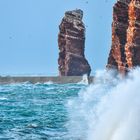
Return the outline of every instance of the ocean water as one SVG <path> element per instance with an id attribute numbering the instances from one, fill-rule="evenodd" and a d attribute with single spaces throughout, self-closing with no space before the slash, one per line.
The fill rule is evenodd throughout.
<path id="1" fill-rule="evenodd" d="M 66 125 L 66 124 L 68 120 L 68 112 L 66 108 L 67 101 L 72 98 L 74 98 L 78 96 L 78 92 L 83 88 L 85 88 L 85 86 L 80 84 L 73 84 L 57 85 L 50 82 L 45 84 L 31 84 L 27 82 L 28 83 L 17 84 L 5 85 L 1 85 L 0 88 L 0 140 L 63 140 L 70 139 L 68 135 L 67 136 L 68 131 Z"/>
<path id="2" fill-rule="evenodd" d="M 95 75 L 94 83 L 88 86 L 86 83 L 81 82 L 77 84 L 70 84 L 58 85 L 51 82 L 44 84 L 32 84 L 28 83 L 5 85 L 0 85 L 0 140 L 140 140 L 140 73 L 140 69 L 138 68 L 130 72 L 130 74 L 126 77 L 119 75 L 115 72 L 111 71 L 98 71 Z"/>

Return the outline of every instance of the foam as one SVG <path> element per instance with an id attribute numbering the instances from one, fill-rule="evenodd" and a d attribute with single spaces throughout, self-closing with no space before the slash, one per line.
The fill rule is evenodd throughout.
<path id="1" fill-rule="evenodd" d="M 73 135 L 80 139 L 87 140 L 139 140 L 140 138 L 140 110 L 140 68 L 134 69 L 136 70 L 131 71 L 127 78 L 124 78 L 112 71 L 111 72 L 103 71 L 97 71 L 95 78 L 94 85 L 90 85 L 88 88 L 81 90 L 78 97 L 73 99 L 69 100 L 67 105 L 69 116 L 70 121 L 66 124 L 69 131 L 69 135 Z"/>

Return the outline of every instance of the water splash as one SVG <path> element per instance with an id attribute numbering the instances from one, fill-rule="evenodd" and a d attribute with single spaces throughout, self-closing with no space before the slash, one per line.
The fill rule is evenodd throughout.
<path id="1" fill-rule="evenodd" d="M 47 81 L 49 82 L 45 82 L 45 84 L 50 85 L 54 84 L 53 83 L 52 81 Z"/>
<path id="2" fill-rule="evenodd" d="M 86 73 L 85 75 L 83 75 L 82 79 L 79 83 L 78 81 L 78 84 L 88 85 L 89 84 L 88 75 Z"/>
<path id="3" fill-rule="evenodd" d="M 139 87 L 140 79 L 140 68 L 134 70 L 130 73 L 126 79 L 122 78 L 119 74 L 117 77 L 115 72 L 100 71 L 96 73 L 94 84 L 83 90 L 81 90 L 78 97 L 73 99 L 69 100 L 67 105 L 69 114 L 70 121 L 67 123 L 67 127 L 71 136 L 76 137 L 76 139 L 89 140 L 140 140 L 140 124 L 139 126 L 140 118 L 140 85 Z"/>

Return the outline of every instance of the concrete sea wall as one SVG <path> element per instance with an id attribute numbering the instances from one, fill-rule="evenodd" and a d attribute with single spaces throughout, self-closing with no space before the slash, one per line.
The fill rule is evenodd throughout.
<path id="1" fill-rule="evenodd" d="M 34 84 L 36 83 L 40 83 L 53 82 L 55 84 L 62 84 L 73 83 L 77 83 L 82 81 L 83 80 L 84 80 L 82 76 L 67 76 L 57 77 L 59 76 L 53 77 L 49 77 L 41 76 L 43 77 L 35 76 L 37 77 L 33 76 L 20 76 L 22 77 L 16 76 L 14 77 L 8 76 L 4 77 L 0 77 L 0 84 L 7 84 L 18 83 L 29 82 Z M 91 83 L 93 82 L 93 76 L 92 76 L 88 78 L 88 82 Z"/>

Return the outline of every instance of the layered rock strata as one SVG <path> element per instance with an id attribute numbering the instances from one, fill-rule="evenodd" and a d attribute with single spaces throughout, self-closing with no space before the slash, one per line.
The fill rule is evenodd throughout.
<path id="1" fill-rule="evenodd" d="M 66 12 L 64 17 L 59 27 L 60 33 L 59 31 L 58 40 L 58 44 L 60 52 L 59 53 L 59 57 L 58 61 L 59 67 L 59 75 L 62 76 L 81 76 L 85 74 L 90 75 L 91 69 L 89 64 L 85 57 L 84 53 L 85 49 L 85 27 L 83 22 L 82 21 L 83 15 L 83 11 L 79 9 L 75 10 Z"/>
<path id="2" fill-rule="evenodd" d="M 112 46 L 109 57 L 107 67 L 110 68 L 114 68 L 116 69 L 120 72 L 125 74 L 128 70 L 134 67 L 139 66 L 140 66 L 140 0 L 118 0 L 113 9 L 113 14 L 112 33 Z"/>

